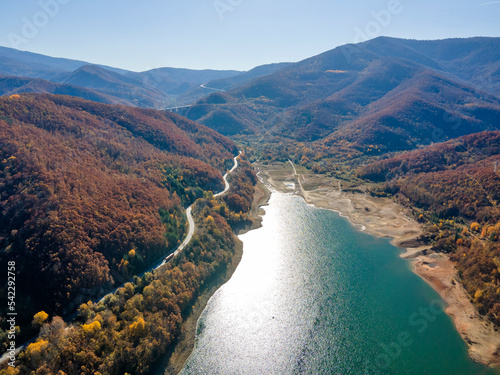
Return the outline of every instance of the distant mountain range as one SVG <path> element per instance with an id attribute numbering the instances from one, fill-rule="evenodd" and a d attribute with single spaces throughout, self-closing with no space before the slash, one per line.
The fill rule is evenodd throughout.
<path id="1" fill-rule="evenodd" d="M 80 97 L 104 103 L 112 103 L 125 104 L 149 108 L 163 109 L 180 105 L 190 104 L 214 91 L 211 84 L 212 80 L 217 86 L 217 90 L 223 90 L 253 78 L 273 72 L 285 65 L 275 64 L 268 65 L 246 72 L 227 70 L 196 70 L 172 68 L 158 68 L 139 73 L 102 65 L 97 65 L 82 61 L 51 57 L 4 47 L 0 47 L 0 74 L 10 78 L 7 82 L 4 77 L 0 86 L 0 95 L 9 95 L 21 92 L 58 93 Z M 12 77 L 24 77 L 24 80 L 13 80 Z M 60 84 L 66 86 L 57 86 L 53 84 Z M 206 83 L 206 88 L 200 86 Z"/>
<path id="2" fill-rule="evenodd" d="M 421 144 L 441 141 L 463 135 L 496 128 L 500 118 L 500 38 L 480 38 L 419 41 L 382 37 L 357 45 L 346 45 L 283 68 L 225 92 L 218 92 L 200 100 L 186 111 L 185 115 L 226 135 L 253 134 L 263 137 L 282 137 L 293 140 L 323 142 L 326 146 L 346 142 L 359 149 L 369 145 L 382 151 L 411 149 Z"/>
<path id="3" fill-rule="evenodd" d="M 56 58 L 47 56 L 40 54 L 23 51 L 5 47 L 0 47 L 0 73 L 5 75 L 22 76 L 51 80 L 61 73 L 70 72 L 90 63 L 82 61 L 62 58 Z M 100 65 L 100 67 L 119 73 L 126 73 L 126 70 Z"/>
<path id="4" fill-rule="evenodd" d="M 342 143 L 361 150 L 367 146 L 380 152 L 404 150 L 476 132 L 495 129 L 500 118 L 500 38 L 479 38 L 420 41 L 382 37 L 360 44 L 343 46 L 300 62 L 264 65 L 246 72 L 161 68 L 139 73 L 74 60 L 60 59 L 0 47 L 0 81 L 0 94 L 7 95 L 23 92 L 41 92 L 72 95 L 104 103 L 123 104 L 149 108 L 170 109 L 184 106 L 180 113 L 225 135 L 257 135 L 261 138 L 282 138 L 294 141 L 322 143 L 326 147 Z"/>
<path id="5" fill-rule="evenodd" d="M 128 104 L 128 102 L 119 98 L 113 97 L 87 88 L 65 84 L 59 84 L 49 81 L 43 79 L 35 78 L 11 76 L 6 76 L 0 75 L 0 95 L 11 95 L 23 93 L 47 93 L 73 96 L 106 104 Z"/>

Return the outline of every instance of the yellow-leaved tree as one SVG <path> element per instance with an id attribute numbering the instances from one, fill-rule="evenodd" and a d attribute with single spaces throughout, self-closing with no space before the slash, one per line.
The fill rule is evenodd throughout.
<path id="1" fill-rule="evenodd" d="M 146 323 L 145 321 L 141 316 L 136 322 L 132 323 L 129 327 L 130 332 L 133 337 L 141 337 L 146 334 Z"/>
<path id="2" fill-rule="evenodd" d="M 36 326 L 41 326 L 46 322 L 48 318 L 48 314 L 44 311 L 41 311 L 35 314 L 33 319 L 32 324 Z"/>
<path id="3" fill-rule="evenodd" d="M 99 321 L 95 320 L 95 321 L 89 324 L 84 324 L 82 327 L 83 331 L 86 333 L 92 333 L 97 331 L 101 329 L 101 324 Z"/>
<path id="4" fill-rule="evenodd" d="M 41 339 L 38 339 L 35 343 L 31 343 L 26 350 L 26 354 L 32 361 L 36 361 L 40 359 L 42 357 L 49 346 L 49 342 L 45 340 Z"/>

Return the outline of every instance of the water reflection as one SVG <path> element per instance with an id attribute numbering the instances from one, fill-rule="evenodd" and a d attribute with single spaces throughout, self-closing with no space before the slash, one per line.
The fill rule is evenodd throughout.
<path id="1" fill-rule="evenodd" d="M 232 279 L 215 294 L 199 320 L 196 347 L 181 374 L 450 374 L 487 374 L 490 370 L 469 360 L 463 343 L 447 317 L 439 306 L 432 322 L 421 332 L 422 325 L 412 325 L 411 317 L 422 308 L 430 307 L 439 297 L 423 281 L 409 271 L 408 264 L 397 256 L 398 251 L 385 240 L 372 237 L 354 230 L 347 221 L 334 213 L 309 207 L 298 197 L 275 193 L 272 197 L 263 222 L 263 228 L 241 236 L 244 243 L 244 256 Z M 400 338 L 406 339 L 401 346 Z"/>

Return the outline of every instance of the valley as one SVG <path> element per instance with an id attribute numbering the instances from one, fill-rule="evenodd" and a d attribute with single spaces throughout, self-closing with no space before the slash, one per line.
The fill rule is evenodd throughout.
<path id="1" fill-rule="evenodd" d="M 303 260 L 332 283 L 326 288 L 333 295 L 315 310 L 322 321 L 308 315 L 308 321 L 320 326 L 333 318 L 331 300 L 366 309 L 351 298 L 346 285 L 367 281 L 356 279 L 355 273 L 383 279 L 388 290 L 371 292 L 380 296 L 374 316 L 392 309 L 391 293 L 406 301 L 401 310 L 417 308 L 413 300 L 390 282 L 390 274 L 373 273 L 363 262 L 373 256 L 364 252 L 373 241 L 380 261 L 405 282 L 423 305 L 433 302 L 429 291 L 407 274 L 403 261 L 382 254 L 385 239 L 407 252 L 399 255 L 411 263 L 411 269 L 438 292 L 473 361 L 492 367 L 500 365 L 500 127 L 500 38 L 486 37 L 425 41 L 380 37 L 355 45 L 342 46 L 298 62 L 262 65 L 248 71 L 157 68 L 142 72 L 0 48 L 0 267 L 14 260 L 18 266 L 18 342 L 37 335 L 38 339 L 19 354 L 15 371 L 0 368 L 0 373 L 101 374 L 198 373 L 188 364 L 200 363 L 197 336 L 218 334 L 200 325 L 209 310 L 217 317 L 221 286 L 238 273 L 238 264 L 252 258 L 238 236 L 260 227 L 269 198 L 274 225 L 286 201 L 299 217 L 316 218 L 329 232 L 341 227 L 355 239 L 352 274 L 348 273 L 351 243 L 340 233 L 311 248 L 294 235 L 280 238 Z M 276 286 L 278 291 L 297 277 L 323 300 L 322 285 L 302 267 L 299 274 L 281 258 L 272 260 L 281 244 L 274 244 L 253 271 L 275 267 L 269 285 L 260 285 L 263 292 L 282 275 L 294 275 Z M 292 217 L 282 218 L 287 226 L 309 238 L 314 221 L 298 228 Z M 300 355 L 294 371 L 319 359 L 305 349 Z M 447 326 L 445 317 L 440 324 L 456 351 L 463 349 Z M 409 368 L 417 365 L 404 356 L 392 359 L 391 366 L 408 362 Z M 347 368 L 342 358 L 336 357 L 344 372 L 363 368 L 359 363 Z M 460 354 L 465 367 L 480 371 L 480 366 Z M 0 331 L 2 349 L 8 348 L 7 329 Z M 310 206 L 340 213 L 338 219 Z M 345 218 L 357 231 L 346 230 L 341 219 Z M 5 326 L 6 306 L 2 305 L 0 322 Z M 292 296 L 304 302 L 308 297 L 298 292 Z M 158 265 L 158 260 L 171 253 L 176 255 Z M 240 290 L 250 294 L 251 281 Z M 352 323 L 363 325 L 356 312 Z M 331 272 L 320 264 L 325 256 Z M 357 326 L 352 332 L 372 332 Z M 61 319 L 73 315 L 71 322 Z"/>

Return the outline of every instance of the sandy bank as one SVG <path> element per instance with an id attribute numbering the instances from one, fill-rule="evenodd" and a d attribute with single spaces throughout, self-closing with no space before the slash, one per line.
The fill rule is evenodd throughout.
<path id="1" fill-rule="evenodd" d="M 424 256 L 418 256 L 413 260 L 414 272 L 426 280 L 441 296 L 446 301 L 447 305 L 446 312 L 453 318 L 456 328 L 469 347 L 469 354 L 471 358 L 478 362 L 488 365 L 498 367 L 500 364 L 500 333 L 494 329 L 494 325 L 482 318 L 470 301 L 466 292 L 460 283 L 457 282 L 457 273 L 455 268 L 450 260 L 445 254 L 439 253 L 431 253 L 430 255 Z"/>
<path id="2" fill-rule="evenodd" d="M 411 260 L 413 271 L 431 285 L 441 296 L 447 304 L 446 312 L 453 318 L 456 328 L 469 347 L 469 354 L 475 361 L 488 365 L 500 365 L 500 332 L 494 330 L 494 326 L 482 318 L 470 301 L 466 292 L 457 279 L 457 272 L 453 264 L 445 254 L 433 252 L 430 248 L 417 240 L 422 233 L 421 225 L 407 215 L 404 207 L 387 198 L 376 198 L 366 194 L 343 191 L 343 182 L 320 175 L 311 174 L 295 165 L 295 171 L 289 163 L 277 163 L 270 165 L 258 165 L 262 178 L 274 189 L 281 192 L 297 194 L 303 196 L 307 203 L 317 207 L 337 211 L 359 229 L 376 236 L 392 239 L 392 244 L 407 250 L 401 257 Z"/>

